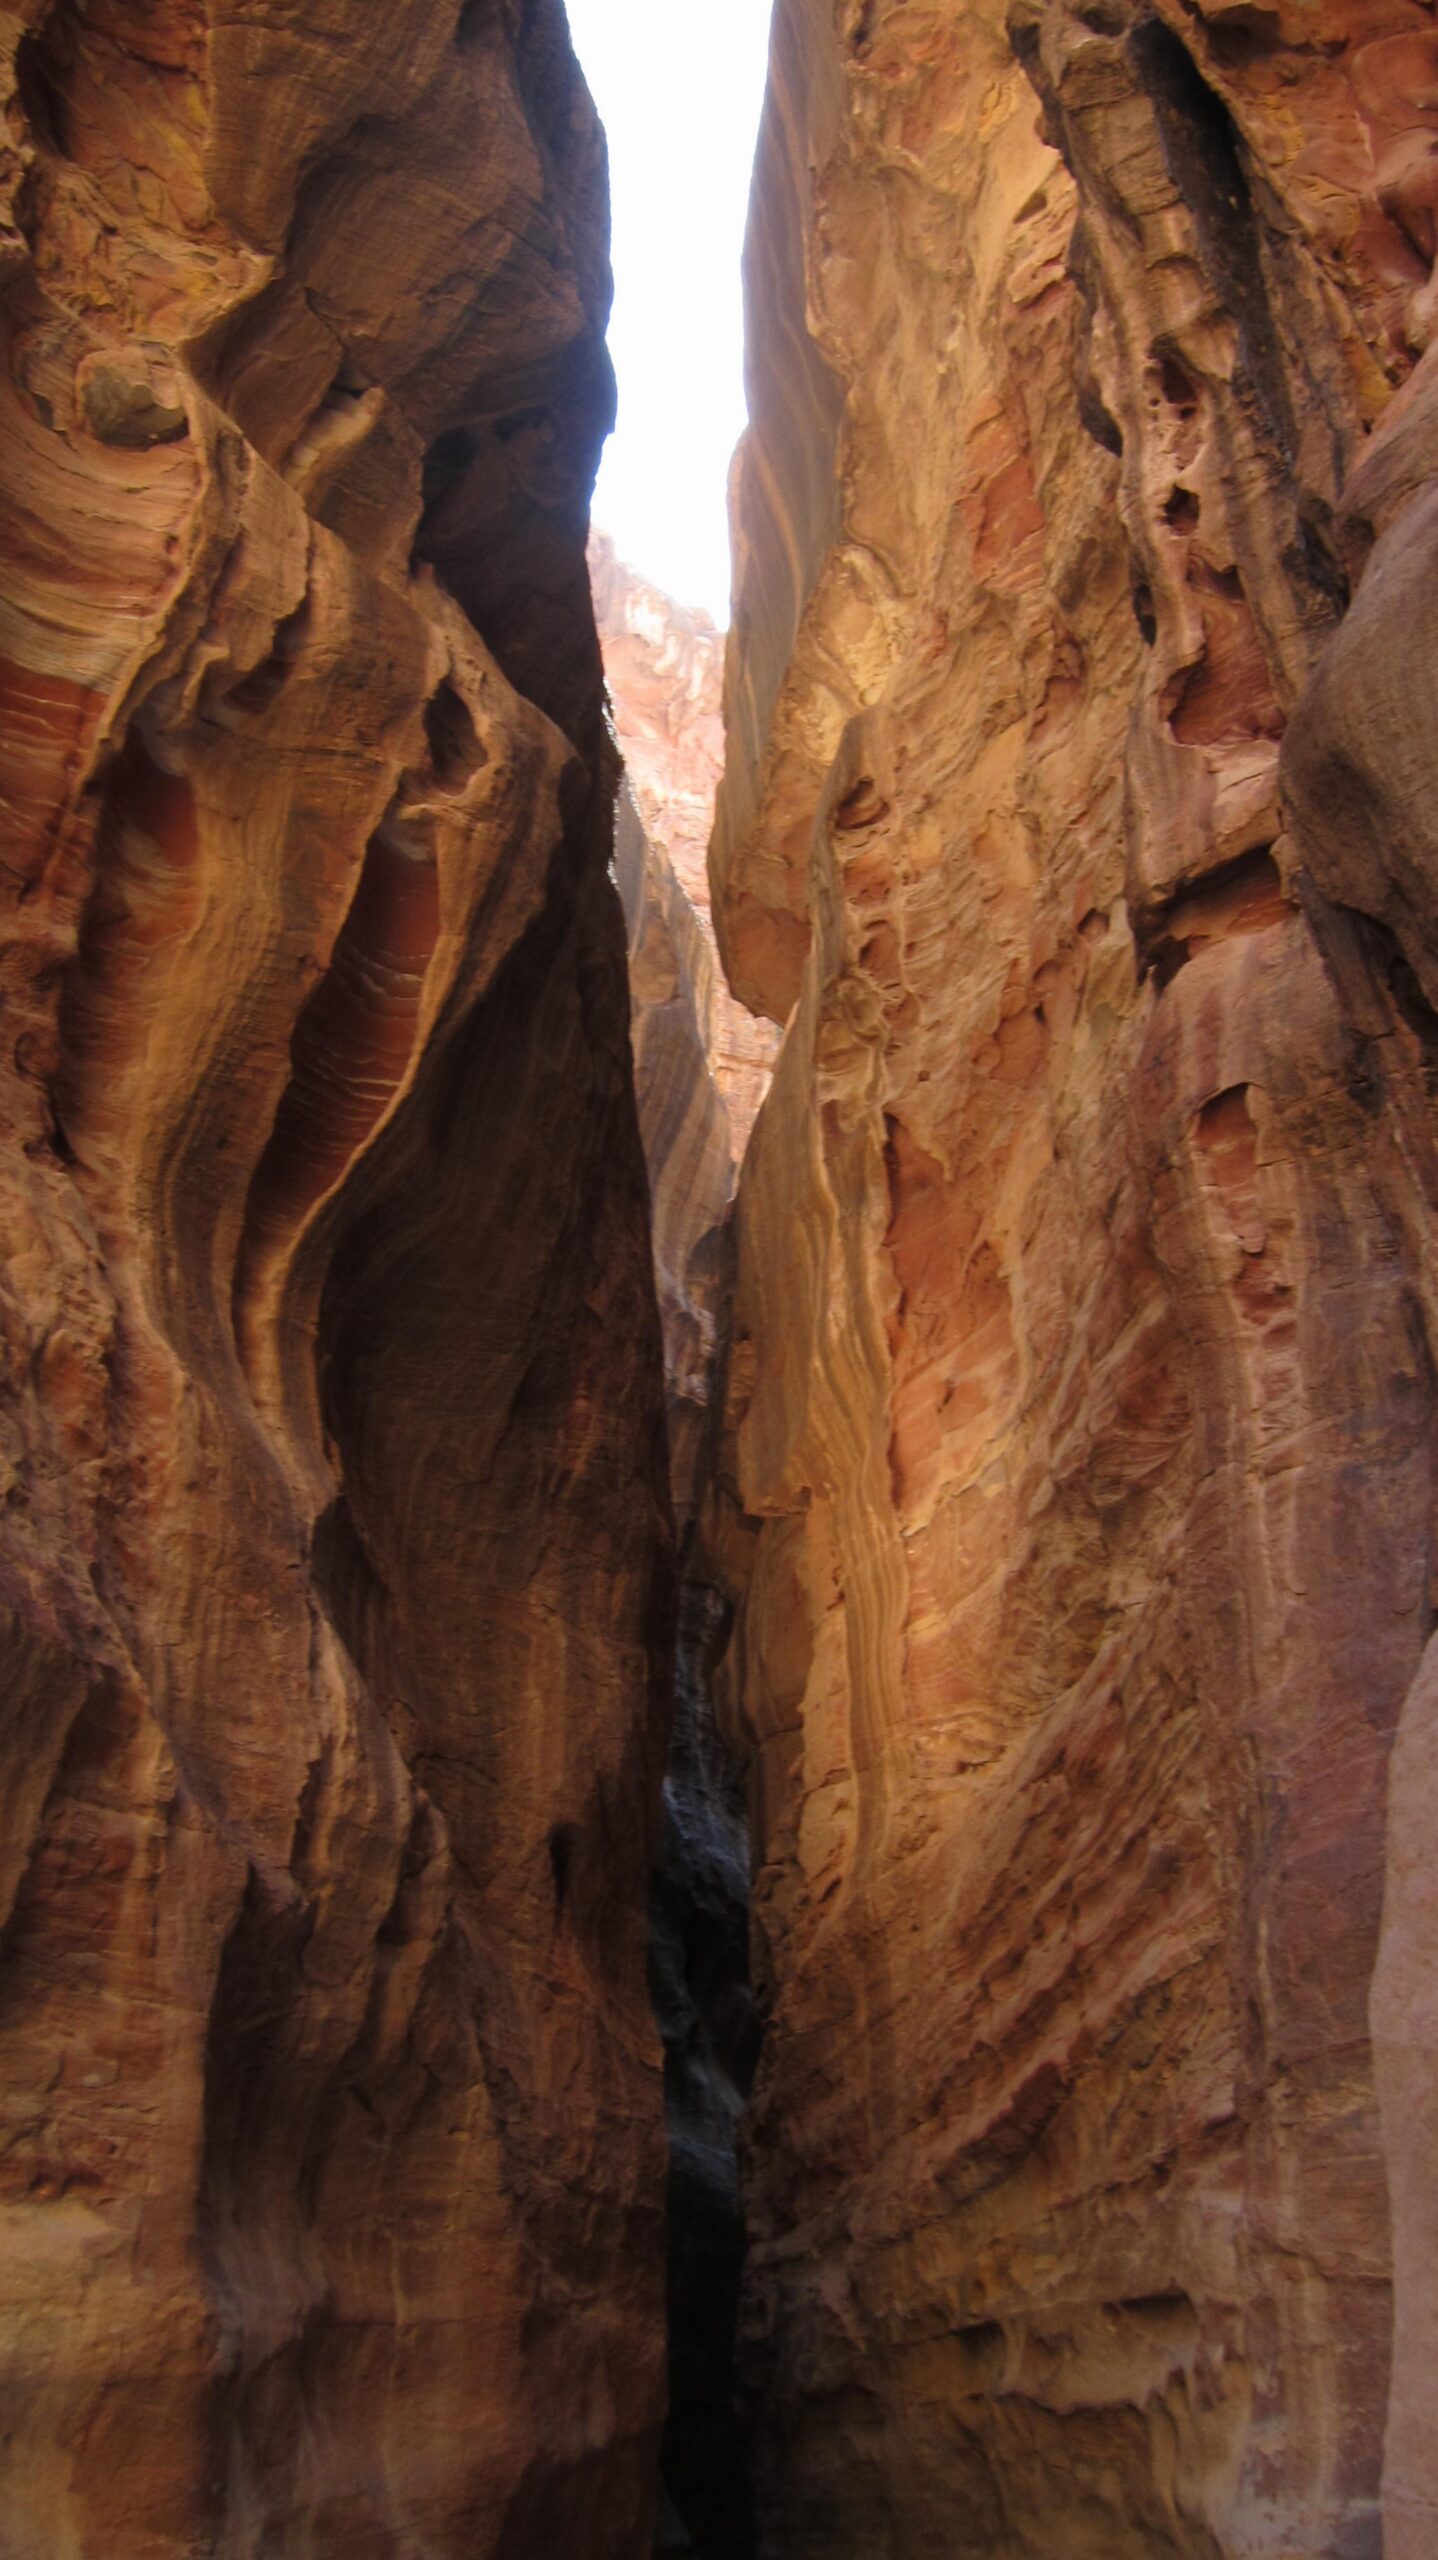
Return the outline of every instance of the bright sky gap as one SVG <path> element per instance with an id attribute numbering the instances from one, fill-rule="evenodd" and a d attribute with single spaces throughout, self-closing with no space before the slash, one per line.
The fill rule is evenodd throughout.
<path id="1" fill-rule="evenodd" d="M 609 341 L 619 384 L 619 424 L 604 453 L 592 513 L 630 565 L 683 603 L 704 606 L 721 625 L 728 621 L 729 571 L 726 487 L 730 457 L 745 422 L 739 261 L 764 74 L 771 0 L 650 0 L 567 0 L 573 40 L 608 136 L 613 213 L 614 311 Z"/>

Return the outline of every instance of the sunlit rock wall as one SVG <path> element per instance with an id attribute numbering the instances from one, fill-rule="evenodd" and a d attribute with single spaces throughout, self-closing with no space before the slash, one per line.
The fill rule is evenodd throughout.
<path id="1" fill-rule="evenodd" d="M 647 2553 L 663 2380 L 659 2051 L 645 1997 L 645 1900 L 669 1639 L 660 1354 L 631 1080 L 622 919 L 608 875 L 614 778 L 584 558 L 588 487 L 612 395 L 600 337 L 608 289 L 603 149 L 557 5 L 32 0 L 0 14 L 9 103 L 3 255 L 4 1279 L 0 1949 L 1 2543 L 8 2554 L 506 2555 Z"/>
<path id="2" fill-rule="evenodd" d="M 730 751 L 713 851 L 716 924 L 739 990 L 790 1027 L 742 1179 L 728 1461 L 736 1625 L 725 1713 L 750 1757 L 757 1850 L 755 1953 L 769 2015 L 749 2147 L 748 2375 L 762 2427 L 764 2550 L 785 2560 L 962 2554 L 1006 2560 L 1353 2560 L 1388 2552 L 1438 2548 L 1433 2453 L 1431 1674 L 1414 1683 L 1432 1620 L 1436 916 L 1432 355 L 1437 48 L 1430 10 L 1068 6 L 781 0 L 748 252 L 755 427 L 736 476 L 741 569 L 725 688 Z M 1404 1733 L 1389 1850 L 1388 1757 Z"/>

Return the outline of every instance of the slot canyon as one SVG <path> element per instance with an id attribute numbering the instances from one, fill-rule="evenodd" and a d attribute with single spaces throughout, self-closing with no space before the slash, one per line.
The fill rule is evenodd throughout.
<path id="1" fill-rule="evenodd" d="M 555 0 L 4 0 L 0 608 L 0 2560 L 1438 2560 L 1438 31 L 1433 0 L 776 0 L 745 256 L 749 425 L 730 478 L 735 588 L 729 633 L 657 591 L 589 521 L 613 405 L 606 143 Z"/>

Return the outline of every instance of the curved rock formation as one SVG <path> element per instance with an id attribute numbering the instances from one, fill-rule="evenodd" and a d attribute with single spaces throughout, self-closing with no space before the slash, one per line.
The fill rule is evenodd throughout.
<path id="1" fill-rule="evenodd" d="M 5 2549 L 29 2552 L 528 2555 L 558 2548 L 582 2511 L 587 2555 L 646 2550 L 662 2392 L 661 2085 L 643 1972 L 646 1875 L 669 1671 L 660 1355 L 631 1085 L 622 924 L 607 874 L 614 781 L 584 558 L 588 486 L 610 410 L 603 148 L 555 0 L 462 6 L 29 0 L 3 17 L 9 112 L 3 292 L 5 844 L 3 1595 L 7 1638 L 0 2024 Z"/>
<path id="2" fill-rule="evenodd" d="M 916 0 L 781 0 L 748 251 L 755 415 L 736 481 L 741 569 L 725 687 L 730 749 L 713 852 L 715 922 L 738 989 L 789 1029 L 740 1185 L 728 1564 L 740 1603 L 725 1711 L 752 1758 L 758 1956 L 769 2015 L 750 2142 L 749 2371 L 764 2434 L 764 2550 L 791 2560 L 951 2551 L 1001 2560 L 1349 2560 L 1376 2553 L 1386 2411 L 1389 2551 L 1432 2543 L 1431 2384 L 1431 1901 L 1416 1809 L 1395 1832 L 1378 2011 L 1383 2137 L 1367 2012 L 1386 1884 L 1388 1751 L 1401 1713 L 1413 1773 L 1431 1723 L 1434 1354 L 1432 417 L 1434 135 L 1432 12 L 1392 0 L 1367 13 L 1051 0 L 938 11 Z M 1401 2271 L 1390 2405 L 1390 2231 Z"/>

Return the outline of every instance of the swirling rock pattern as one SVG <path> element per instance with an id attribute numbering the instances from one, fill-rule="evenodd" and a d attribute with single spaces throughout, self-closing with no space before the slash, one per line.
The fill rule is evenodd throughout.
<path id="1" fill-rule="evenodd" d="M 754 425 L 737 473 L 740 572 L 725 688 L 730 752 L 712 853 L 716 926 L 737 987 L 789 1028 L 741 1182 L 728 1450 L 728 1568 L 739 1607 L 724 1713 L 750 1759 L 756 1830 L 756 1955 L 769 2016 L 750 2138 L 746 2359 L 761 2426 L 764 2550 L 791 2560 L 948 2552 L 1006 2560 L 1335 2560 L 1430 2549 L 1438 2529 L 1430 2424 L 1433 2321 L 1431 1837 L 1426 1835 L 1435 1399 L 1433 432 L 1434 87 L 1432 10 L 1396 0 L 1358 11 L 1110 1 L 781 0 L 748 247 Z M 1389 1853 L 1387 1763 L 1401 1718 L 1403 1787 Z"/>
<path id="2" fill-rule="evenodd" d="M 367 8 L 355 0 L 28 0 L 0 14 L 8 104 L 3 257 L 3 1221 L 0 1590 L 7 1630 L 0 1868 L 0 2349 L 6 2409 L 0 2544 L 20 2553 L 526 2556 L 564 2543 L 624 2560 L 647 2551 L 662 2390 L 662 2142 L 658 2048 L 644 1993 L 645 1900 L 669 1644 L 661 1360 L 630 1068 L 622 919 L 608 875 L 614 777 L 584 557 L 588 487 L 610 406 L 603 148 L 556 0 Z"/>

